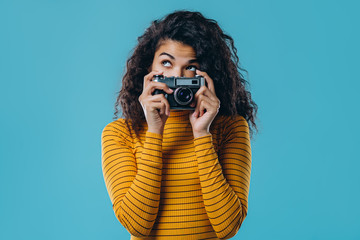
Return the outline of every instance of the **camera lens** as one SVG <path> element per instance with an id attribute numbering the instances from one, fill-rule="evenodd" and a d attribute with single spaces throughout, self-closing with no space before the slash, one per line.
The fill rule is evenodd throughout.
<path id="1" fill-rule="evenodd" d="M 181 105 L 186 105 L 190 103 L 192 101 L 193 97 L 193 92 L 188 88 L 177 88 L 174 93 L 174 98 L 177 103 Z"/>

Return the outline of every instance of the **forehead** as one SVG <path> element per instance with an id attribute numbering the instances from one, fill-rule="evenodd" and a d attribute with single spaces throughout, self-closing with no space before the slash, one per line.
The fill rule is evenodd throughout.
<path id="1" fill-rule="evenodd" d="M 156 52 L 155 53 L 155 57 L 158 57 L 158 55 L 164 52 L 168 53 L 175 57 L 176 58 L 195 58 L 196 56 L 195 50 L 190 46 L 177 41 L 169 40 L 165 40 L 160 46 Z"/>

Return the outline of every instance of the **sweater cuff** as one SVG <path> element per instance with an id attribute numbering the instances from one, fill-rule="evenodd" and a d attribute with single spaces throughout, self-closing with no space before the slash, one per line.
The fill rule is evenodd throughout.
<path id="1" fill-rule="evenodd" d="M 201 136 L 203 137 L 194 138 L 194 142 L 195 148 L 198 146 L 206 144 L 211 144 L 212 142 L 212 136 L 210 133 L 209 135 Z"/>
<path id="2" fill-rule="evenodd" d="M 146 133 L 146 137 L 150 137 L 152 139 L 156 139 L 161 140 L 162 143 L 163 135 L 160 134 L 147 131 Z"/>

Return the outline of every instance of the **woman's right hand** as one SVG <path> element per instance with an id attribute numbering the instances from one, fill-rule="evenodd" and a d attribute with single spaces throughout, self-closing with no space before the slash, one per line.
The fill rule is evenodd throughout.
<path id="1" fill-rule="evenodd" d="M 170 95 L 174 91 L 168 87 L 165 83 L 151 81 L 154 75 L 160 75 L 164 73 L 161 71 L 152 71 L 144 77 L 143 91 L 141 95 L 140 95 L 138 99 L 143 109 L 144 113 L 148 126 L 148 131 L 154 133 L 163 134 L 163 130 L 167 119 L 170 114 L 170 106 L 168 101 L 163 94 L 159 94 L 153 95 L 151 94 L 157 89 L 162 90 Z"/>

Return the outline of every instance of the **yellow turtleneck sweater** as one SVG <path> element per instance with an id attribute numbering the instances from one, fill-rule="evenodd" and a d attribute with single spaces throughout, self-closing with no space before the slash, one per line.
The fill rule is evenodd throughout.
<path id="1" fill-rule="evenodd" d="M 239 229 L 247 214 L 251 167 L 251 151 L 248 122 L 242 117 L 217 116 L 211 125 L 210 135 L 199 137 L 194 139 L 191 124 L 188 117 L 189 111 L 172 111 L 165 125 L 163 135 L 147 132 L 147 125 L 138 139 L 132 129 L 130 134 L 123 118 L 109 123 L 102 131 L 102 168 L 104 179 L 116 217 L 129 232 L 132 240 L 145 239 L 227 239 L 233 237 Z"/>

